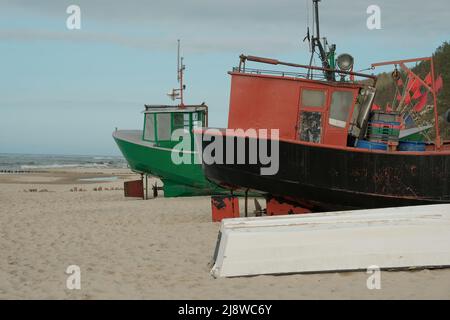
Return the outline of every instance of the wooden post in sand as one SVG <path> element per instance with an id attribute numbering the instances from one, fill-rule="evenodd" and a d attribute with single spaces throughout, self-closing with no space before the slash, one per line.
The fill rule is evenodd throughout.
<path id="1" fill-rule="evenodd" d="M 144 174 L 141 173 L 141 178 L 142 186 L 144 186 Z M 143 190 L 142 199 L 145 200 L 145 193 L 143 188 Z"/>
<path id="2" fill-rule="evenodd" d="M 245 194 L 245 217 L 248 217 L 248 195 L 249 189 L 246 189 Z"/>
<path id="3" fill-rule="evenodd" d="M 148 176 L 149 175 L 145 174 L 145 197 L 148 201 L 149 198 L 148 195 Z"/>

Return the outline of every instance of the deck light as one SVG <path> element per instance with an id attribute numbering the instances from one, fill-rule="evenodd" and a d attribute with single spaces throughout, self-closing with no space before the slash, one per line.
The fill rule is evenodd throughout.
<path id="1" fill-rule="evenodd" d="M 354 58 L 349 54 L 342 54 L 338 56 L 337 60 L 337 64 L 340 70 L 345 71 L 351 71 L 353 67 L 354 63 Z"/>

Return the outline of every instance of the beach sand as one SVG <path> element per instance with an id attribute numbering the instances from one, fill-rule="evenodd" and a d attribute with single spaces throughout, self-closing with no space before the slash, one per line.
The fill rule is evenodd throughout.
<path id="1" fill-rule="evenodd" d="M 346 299 L 450 299 L 450 269 L 434 270 L 382 272 L 381 290 L 368 290 L 366 286 L 368 275 L 364 272 L 335 273 L 302 275 L 267 276 L 227 279 L 215 279 L 210 276 L 210 262 L 215 246 L 220 224 L 211 222 L 210 197 L 139 200 L 124 198 L 122 190 L 94 192 L 94 187 L 111 188 L 122 188 L 124 180 L 140 178 L 125 170 L 80 170 L 62 170 L 45 173 L 16 175 L 0 174 L 0 299 Z M 81 290 L 67 290 L 66 285 L 67 276 L 66 270 L 69 265 L 78 265 L 81 269 Z M 106 177 L 117 176 L 118 181 L 81 183 L 78 179 Z M 85 189 L 85 192 L 70 192 L 75 187 Z M 45 192 L 25 192 L 31 189 Z"/>

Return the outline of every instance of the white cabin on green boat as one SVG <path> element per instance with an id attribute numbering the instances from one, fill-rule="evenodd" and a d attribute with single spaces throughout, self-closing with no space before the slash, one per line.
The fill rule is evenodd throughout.
<path id="1" fill-rule="evenodd" d="M 144 112 L 144 127 L 143 129 L 142 140 L 147 142 L 154 143 L 156 146 L 166 148 L 172 148 L 180 142 L 172 140 L 172 135 L 176 130 L 183 129 L 190 133 L 196 128 L 207 127 L 207 122 L 208 108 L 205 104 L 182 107 L 150 105 L 145 106 L 146 110 Z M 192 133 L 191 136 L 191 150 L 194 150 L 194 139 Z"/>

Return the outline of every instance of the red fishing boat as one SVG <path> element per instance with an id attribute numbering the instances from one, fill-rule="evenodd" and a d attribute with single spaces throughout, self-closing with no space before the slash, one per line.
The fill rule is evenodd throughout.
<path id="1" fill-rule="evenodd" d="M 217 161 L 203 160 L 203 169 L 208 179 L 231 190 L 256 191 L 266 196 L 300 206 L 313 212 L 328 210 L 389 207 L 427 204 L 450 203 L 450 142 L 441 140 L 437 107 L 437 92 L 443 84 L 437 82 L 432 57 L 393 61 L 373 64 L 371 69 L 391 65 L 394 69 L 392 76 L 399 85 L 398 97 L 393 105 L 379 107 L 374 104 L 377 76 L 353 71 L 353 59 L 348 53 L 335 58 L 336 45 L 330 46 L 320 38 L 318 4 L 319 0 L 313 0 L 315 12 L 316 30 L 311 40 L 313 56 L 317 51 L 321 58 L 322 66 L 303 65 L 259 57 L 242 55 L 238 66 L 231 73 L 231 88 L 228 129 L 213 130 L 206 128 L 196 130 L 197 141 L 201 143 L 203 150 L 211 151 Z M 263 146 L 278 153 L 276 169 L 270 174 L 262 174 L 269 164 L 255 155 Z M 407 118 L 414 119 L 417 130 L 412 130 L 423 134 L 423 141 L 412 141 L 400 138 Z M 431 70 L 427 77 L 420 76 L 412 71 L 407 64 L 428 61 Z M 249 62 L 290 67 L 298 70 L 292 71 L 272 71 L 248 67 Z M 425 107 L 430 108 L 431 116 L 422 117 Z M 260 134 L 260 129 L 267 129 L 269 134 Z M 277 137 L 269 135 L 277 129 Z M 235 132 L 229 129 L 243 129 Z M 429 130 L 431 124 L 435 131 Z"/>

